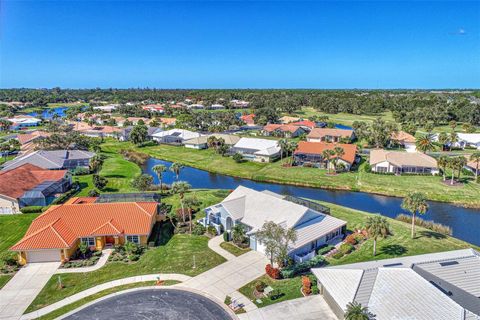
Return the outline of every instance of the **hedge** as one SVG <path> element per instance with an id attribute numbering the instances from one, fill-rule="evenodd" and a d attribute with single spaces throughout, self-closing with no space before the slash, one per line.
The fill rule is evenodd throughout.
<path id="1" fill-rule="evenodd" d="M 25 214 L 32 213 L 41 213 L 43 208 L 42 206 L 28 206 L 20 209 L 21 212 Z"/>

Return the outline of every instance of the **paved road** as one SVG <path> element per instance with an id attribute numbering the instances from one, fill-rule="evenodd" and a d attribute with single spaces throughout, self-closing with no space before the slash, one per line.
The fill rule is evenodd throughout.
<path id="1" fill-rule="evenodd" d="M 14 320 L 19 319 L 24 312 L 39 293 L 51 277 L 56 271 L 60 264 L 60 262 L 49 262 L 45 263 L 31 263 L 20 269 L 15 275 L 0 291 L 0 320 Z"/>
<path id="2" fill-rule="evenodd" d="M 199 294 L 183 290 L 169 289 L 156 290 L 154 289 L 143 290 L 126 293 L 111 297 L 89 306 L 65 318 L 69 320 L 112 320 L 110 319 L 123 320 L 139 319 L 146 320 L 154 319 L 171 320 L 185 319 L 192 320 L 223 320 L 234 319 L 231 315 L 215 302 Z"/>

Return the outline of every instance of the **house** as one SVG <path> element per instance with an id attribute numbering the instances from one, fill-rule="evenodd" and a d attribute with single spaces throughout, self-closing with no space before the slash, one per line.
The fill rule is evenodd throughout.
<path id="1" fill-rule="evenodd" d="M 87 129 L 79 130 L 75 130 L 77 131 L 84 136 L 102 138 L 111 137 L 119 139 L 122 133 L 122 129 L 117 127 L 107 126 L 94 126 Z"/>
<path id="2" fill-rule="evenodd" d="M 453 143 L 454 144 L 448 143 L 447 146 L 451 147 L 460 148 L 471 147 L 480 150 L 480 133 L 457 133 L 457 142 Z M 432 139 L 436 142 L 438 142 L 438 139 L 439 135 L 435 134 Z"/>
<path id="3" fill-rule="evenodd" d="M 133 125 L 137 125 L 140 120 L 142 120 L 147 126 L 152 120 L 152 119 L 141 117 L 126 117 L 128 118 L 122 117 L 112 117 L 112 119 L 115 119 L 117 126 L 124 126 L 124 125 L 127 120 Z"/>
<path id="4" fill-rule="evenodd" d="M 271 162 L 279 157 L 281 149 L 278 144 L 278 141 L 274 140 L 264 139 L 250 138 L 246 138 L 242 137 L 230 150 L 230 153 L 240 153 L 245 159 L 258 162 Z"/>
<path id="5" fill-rule="evenodd" d="M 147 110 L 151 112 L 162 113 L 164 113 L 164 106 L 160 104 L 149 104 L 147 105 L 142 107 L 143 110 Z"/>
<path id="6" fill-rule="evenodd" d="M 476 171 L 478 170 L 478 171 L 477 174 L 480 175 L 480 163 L 474 162 L 476 161 L 470 160 L 472 161 L 468 161 L 465 167 L 465 169 L 469 170 L 470 171 L 475 174 Z M 477 168 L 478 166 L 478 169 Z"/>
<path id="7" fill-rule="evenodd" d="M 115 110 L 119 107 L 119 104 L 108 104 L 110 105 L 100 106 L 96 106 L 92 108 L 95 110 L 99 110 L 109 112 L 111 112 Z"/>
<path id="8" fill-rule="evenodd" d="M 130 134 L 133 128 L 133 126 L 129 126 L 121 130 L 121 134 L 119 136 L 119 140 L 122 141 L 128 141 L 130 137 Z M 164 130 L 163 129 L 156 127 L 148 127 L 147 130 L 147 136 L 149 140 L 153 140 L 153 135 L 156 133 L 162 132 Z"/>
<path id="9" fill-rule="evenodd" d="M 287 228 L 292 228 L 296 231 L 297 239 L 289 249 L 289 255 L 297 261 L 304 261 L 314 257 L 316 249 L 327 244 L 335 243 L 343 238 L 346 222 L 312 208 L 328 208 L 315 206 L 309 207 L 294 202 L 295 200 L 300 203 L 309 203 L 292 197 L 287 197 L 268 191 L 257 191 L 240 185 L 220 203 L 205 209 L 206 217 L 200 222 L 206 225 L 214 226 L 219 234 L 222 229 L 229 233 L 236 224 L 244 225 L 249 241 L 250 249 L 264 253 L 266 248 L 256 237 L 257 232 L 261 229 L 266 222 L 273 222 Z"/>
<path id="10" fill-rule="evenodd" d="M 184 141 L 184 146 L 188 148 L 197 149 L 206 149 L 208 146 L 208 138 L 212 136 L 218 139 L 223 139 L 224 143 L 228 146 L 232 146 L 236 144 L 240 139 L 240 137 L 236 135 L 224 134 L 219 134 L 215 133 L 217 134 L 206 135 L 200 136 L 199 137 Z"/>
<path id="11" fill-rule="evenodd" d="M 225 106 L 220 104 L 212 104 L 209 108 L 209 109 L 216 110 L 220 110 L 225 109 Z"/>
<path id="12" fill-rule="evenodd" d="M 313 128 L 307 136 L 307 141 L 312 142 L 342 142 L 347 141 L 351 142 L 355 137 L 353 130 L 340 129 L 332 128 Z"/>
<path id="13" fill-rule="evenodd" d="M 398 145 L 404 148 L 408 152 L 416 152 L 416 138 L 410 134 L 406 132 L 402 131 L 397 131 L 399 132 L 394 132 L 391 134 L 390 143 L 394 145 Z"/>
<path id="14" fill-rule="evenodd" d="M 202 136 L 199 133 L 190 131 L 185 129 L 172 129 L 155 133 L 152 135 L 153 139 L 159 143 L 168 144 L 181 145 L 187 140 L 188 140 Z"/>
<path id="15" fill-rule="evenodd" d="M 175 126 L 176 122 L 176 118 L 169 118 L 161 117 L 156 119 L 161 123 L 161 125 L 164 127 L 168 127 Z"/>
<path id="16" fill-rule="evenodd" d="M 284 124 L 288 124 L 294 122 L 296 122 L 300 120 L 301 119 L 297 117 L 285 116 L 284 116 L 279 119 L 280 124 L 281 123 Z"/>
<path id="17" fill-rule="evenodd" d="M 19 213 L 20 208 L 27 206 L 45 206 L 50 204 L 56 197 L 56 195 L 66 192 L 71 187 L 71 177 L 67 170 L 51 170 L 43 169 L 37 166 L 27 163 L 13 169 L 4 171 L 0 171 L 0 214 L 12 214 Z"/>
<path id="18" fill-rule="evenodd" d="M 327 162 L 332 170 L 334 167 L 332 161 L 326 161 L 323 157 L 323 152 L 326 150 L 333 150 L 338 147 L 343 149 L 344 154 L 337 160 L 337 168 L 341 163 L 348 172 L 355 163 L 357 159 L 357 149 L 356 145 L 350 144 L 315 142 L 300 141 L 294 153 L 294 164 L 301 166 L 312 166 L 322 168 L 326 168 Z M 336 155 L 331 158 L 338 158 Z"/>
<path id="19" fill-rule="evenodd" d="M 230 102 L 231 105 L 235 108 L 248 108 L 249 104 L 249 102 L 243 100 L 233 99 Z"/>
<path id="20" fill-rule="evenodd" d="M 312 272 L 317 277 L 319 290 L 330 307 L 339 319 L 343 319 L 347 304 L 355 300 L 375 315 L 377 320 L 404 319 L 428 320 L 433 319 L 456 320 L 480 319 L 480 305 L 479 301 L 480 293 L 480 253 L 472 249 L 464 249 L 452 251 L 381 260 L 323 268 L 313 268 Z"/>
<path id="21" fill-rule="evenodd" d="M 20 156 L 10 161 L 6 162 L 3 166 L 4 171 L 13 169 L 28 163 L 44 169 L 56 170 L 65 169 L 72 170 L 78 167 L 88 167 L 90 159 L 96 154 L 88 151 L 78 150 L 54 150 L 50 151 L 44 150 L 40 150 L 24 155 Z"/>
<path id="22" fill-rule="evenodd" d="M 318 126 L 317 125 L 314 121 L 306 120 L 300 120 L 302 121 L 298 121 L 290 123 L 290 125 L 299 126 L 304 128 L 309 131 L 310 131 Z"/>
<path id="23" fill-rule="evenodd" d="M 50 133 L 43 131 L 37 130 L 32 132 L 23 134 L 19 134 L 15 137 L 19 142 L 21 145 L 21 150 L 23 154 L 28 153 L 34 151 L 37 142 L 40 140 L 50 136 Z"/>
<path id="24" fill-rule="evenodd" d="M 244 115 L 240 116 L 240 120 L 244 122 L 247 126 L 255 126 L 254 117 L 255 119 L 255 114 L 246 114 L 248 115 Z"/>
<path id="25" fill-rule="evenodd" d="M 372 172 L 383 173 L 391 173 L 400 174 L 404 173 L 413 174 L 430 174 L 434 175 L 439 173 L 437 162 L 435 159 L 423 153 L 415 152 L 389 151 L 381 149 L 375 149 L 370 151 L 370 164 Z"/>
<path id="26" fill-rule="evenodd" d="M 196 104 L 191 104 L 186 107 L 189 109 L 203 109 L 205 108 L 203 104 L 202 104 L 194 103 Z"/>
<path id="27" fill-rule="evenodd" d="M 297 137 L 308 132 L 302 127 L 293 125 L 285 124 L 268 124 L 264 126 L 262 131 L 264 135 L 269 136 L 285 137 L 292 138 Z"/>
<path id="28" fill-rule="evenodd" d="M 51 206 L 48 210 L 33 220 L 24 237 L 9 250 L 18 252 L 20 264 L 36 262 L 59 261 L 66 262 L 82 242 L 97 250 L 127 242 L 131 242 L 145 245 L 158 216 L 157 202 L 130 202 L 96 203 L 94 198 L 86 198 L 86 200 L 60 205 Z"/>
<path id="29" fill-rule="evenodd" d="M 32 116 L 24 115 L 18 115 L 11 118 L 5 119 L 12 123 L 11 127 L 10 125 L 10 130 L 20 130 L 24 128 L 33 127 L 37 126 L 43 121 L 40 119 L 36 118 Z"/>

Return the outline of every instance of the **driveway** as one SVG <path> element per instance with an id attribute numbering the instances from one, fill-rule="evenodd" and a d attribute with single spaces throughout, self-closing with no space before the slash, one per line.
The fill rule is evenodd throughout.
<path id="1" fill-rule="evenodd" d="M 317 295 L 308 297 L 295 299 L 282 302 L 254 310 L 238 316 L 240 320 L 267 320 L 271 319 L 282 320 L 319 320 L 317 319 L 326 320 L 337 320 L 337 318 L 331 310 L 321 295 Z"/>
<path id="2" fill-rule="evenodd" d="M 16 274 L 0 291 L 0 320 L 18 320 L 20 317 L 42 289 L 60 265 L 60 262 L 48 262 L 46 263 L 31 263 L 20 269 Z"/>

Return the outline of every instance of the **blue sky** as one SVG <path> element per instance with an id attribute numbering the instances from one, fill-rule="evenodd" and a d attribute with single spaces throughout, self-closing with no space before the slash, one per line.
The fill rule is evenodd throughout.
<path id="1" fill-rule="evenodd" d="M 433 2 L 403 1 L 354 2 L 272 1 L 268 2 L 204 1 L 22 1 L 2 0 L 0 10 L 0 87 L 68 87 L 72 88 L 103 87 L 218 88 L 480 88 L 480 2 L 440 1 Z"/>

